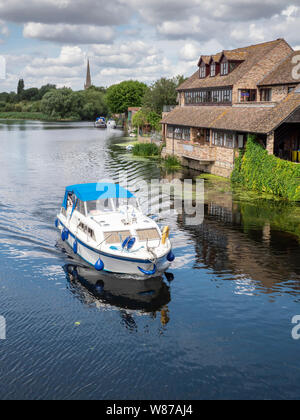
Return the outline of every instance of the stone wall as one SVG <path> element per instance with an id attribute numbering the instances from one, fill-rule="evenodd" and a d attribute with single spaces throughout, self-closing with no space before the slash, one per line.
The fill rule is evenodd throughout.
<path id="1" fill-rule="evenodd" d="M 181 161 L 184 166 L 188 166 L 189 168 L 217 175 L 229 178 L 234 167 L 235 149 L 233 149 L 222 147 L 217 147 L 209 145 L 201 145 L 190 142 L 185 142 L 177 140 L 174 140 L 174 147 L 173 144 L 173 139 L 166 138 L 166 146 L 165 155 L 172 155 L 174 153 Z"/>

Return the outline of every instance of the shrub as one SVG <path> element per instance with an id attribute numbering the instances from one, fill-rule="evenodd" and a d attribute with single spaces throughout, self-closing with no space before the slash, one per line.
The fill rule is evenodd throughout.
<path id="1" fill-rule="evenodd" d="M 240 154 L 239 158 L 236 159 L 235 166 L 231 179 L 233 183 L 239 183 L 249 189 L 272 194 L 293 201 L 300 201 L 300 165 L 277 158 L 273 155 L 269 155 L 267 151 L 260 145 L 256 141 L 254 136 L 249 136 L 245 152 Z"/>
<path id="2" fill-rule="evenodd" d="M 165 156 L 167 157 L 163 160 L 163 165 L 168 169 L 181 169 L 182 167 L 181 163 L 176 156 L 170 155 L 169 156 Z"/>
<path id="3" fill-rule="evenodd" d="M 160 150 L 158 146 L 156 144 L 152 143 L 138 143 L 134 145 L 133 151 L 133 155 L 135 156 L 148 157 L 159 156 L 160 154 Z"/>

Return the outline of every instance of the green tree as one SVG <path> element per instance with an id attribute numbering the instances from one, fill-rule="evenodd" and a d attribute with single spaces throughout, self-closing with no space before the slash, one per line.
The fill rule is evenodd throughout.
<path id="1" fill-rule="evenodd" d="M 56 85 L 52 84 L 46 84 L 48 85 L 43 85 L 39 90 L 39 99 L 42 99 L 45 94 L 50 91 L 54 89 L 56 89 Z"/>
<path id="2" fill-rule="evenodd" d="M 161 116 L 155 112 L 148 109 L 143 108 L 133 116 L 133 126 L 137 128 L 142 127 L 146 125 L 150 125 L 151 129 L 156 131 L 160 131 L 160 124 Z"/>
<path id="3" fill-rule="evenodd" d="M 143 98 L 142 102 L 143 106 L 152 110 L 161 115 L 164 105 L 177 105 L 177 93 L 176 89 L 184 80 L 183 76 L 178 76 L 172 79 L 162 78 L 156 81 L 146 92 Z"/>
<path id="4" fill-rule="evenodd" d="M 145 84 L 137 81 L 125 81 L 119 84 L 115 85 L 108 88 L 106 97 L 109 110 L 113 113 L 124 113 L 127 115 L 129 107 L 140 107 L 142 104 L 142 99 L 146 92 L 148 88 Z"/>
<path id="5" fill-rule="evenodd" d="M 17 91 L 17 95 L 21 98 L 23 92 L 25 88 L 24 80 L 22 79 L 20 79 L 18 83 Z"/>
<path id="6" fill-rule="evenodd" d="M 39 99 L 39 89 L 35 88 L 30 88 L 23 91 L 21 95 L 21 99 L 27 101 L 35 101 Z"/>

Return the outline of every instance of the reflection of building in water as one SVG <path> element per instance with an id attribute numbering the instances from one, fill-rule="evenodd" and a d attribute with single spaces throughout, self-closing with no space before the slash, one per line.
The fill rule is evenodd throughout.
<path id="1" fill-rule="evenodd" d="M 208 211 L 209 215 L 216 217 L 217 219 L 222 221 L 226 223 L 233 223 L 233 212 L 226 208 L 216 205 L 213 203 L 209 203 L 208 207 Z"/>
<path id="2" fill-rule="evenodd" d="M 64 267 L 70 285 L 70 289 L 84 305 L 95 306 L 100 309 L 116 309 L 120 311 L 122 322 L 129 331 L 134 331 L 138 328 L 134 318 L 134 314 L 143 315 L 149 315 L 155 319 L 158 312 L 161 317 L 161 322 L 164 327 L 170 321 L 168 305 L 171 299 L 170 288 L 165 282 L 162 277 L 151 278 L 144 280 L 138 280 L 107 273 L 98 273 L 93 270 L 72 264 Z"/>
<path id="3" fill-rule="evenodd" d="M 275 291 L 277 287 L 289 281 L 289 289 L 300 291 L 300 252 L 298 239 L 292 235 L 273 229 L 268 220 L 257 220 L 257 225 L 248 224 L 236 205 L 224 207 L 214 203 L 207 205 L 205 222 L 200 226 L 183 226 L 182 218 L 178 216 L 178 222 L 184 229 L 189 231 L 195 242 L 196 258 L 195 269 L 205 266 L 213 269 L 214 273 L 236 281 L 244 281 L 249 283 L 249 279 L 253 281 L 251 287 L 256 286 L 253 280 L 261 284 L 266 291 L 271 293 Z"/>

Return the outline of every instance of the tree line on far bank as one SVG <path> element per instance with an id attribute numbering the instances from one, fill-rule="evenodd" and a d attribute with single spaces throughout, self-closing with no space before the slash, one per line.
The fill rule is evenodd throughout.
<path id="1" fill-rule="evenodd" d="M 65 87 L 58 89 L 55 85 L 49 84 L 42 86 L 40 89 L 34 88 L 25 89 L 25 82 L 21 79 L 18 84 L 17 92 L 6 93 L 6 92 L 0 93 L 0 113 L 23 113 L 41 113 L 46 117 L 53 120 L 85 120 L 92 121 L 98 116 L 103 116 L 107 117 L 116 114 L 123 114 L 127 115 L 128 107 L 141 107 L 142 109 L 138 116 L 149 123 L 152 128 L 157 128 L 164 105 L 176 105 L 177 94 L 176 89 L 184 80 L 182 76 L 171 79 L 162 78 L 149 86 L 138 81 L 125 81 L 107 88 L 93 86 L 87 90 L 77 91 Z"/>

